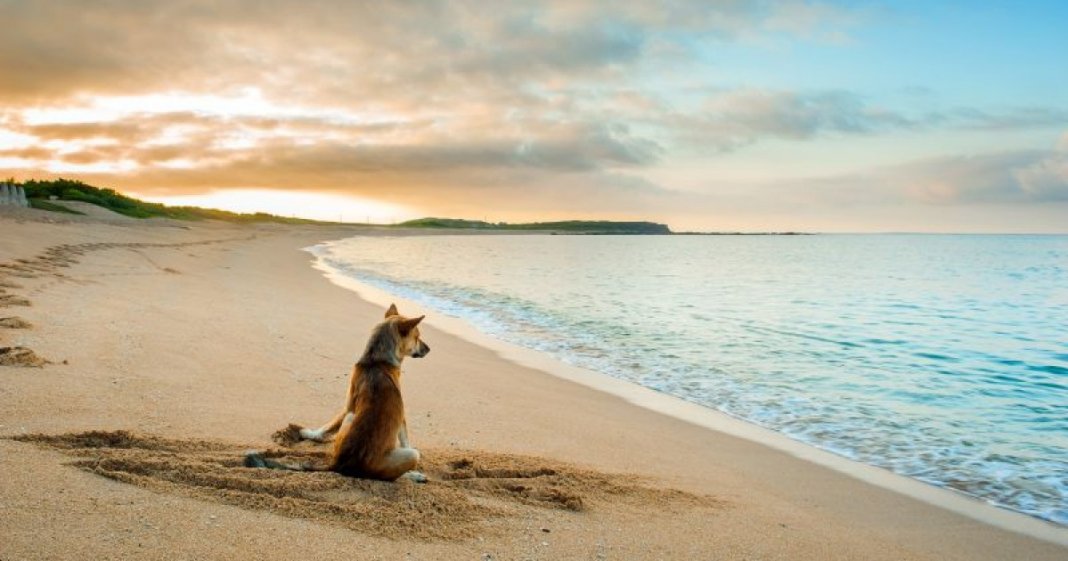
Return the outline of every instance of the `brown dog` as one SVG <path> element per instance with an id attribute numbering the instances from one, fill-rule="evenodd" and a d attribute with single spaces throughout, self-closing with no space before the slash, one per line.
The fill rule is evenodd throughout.
<path id="1" fill-rule="evenodd" d="M 245 466 L 303 470 L 328 470 L 351 476 L 392 481 L 409 472 L 410 479 L 425 482 L 425 477 L 417 472 L 410 472 L 417 466 L 420 456 L 418 450 L 410 447 L 400 386 L 401 362 L 407 355 L 418 359 L 429 353 L 429 346 L 421 341 L 418 326 L 424 316 L 408 318 L 399 315 L 395 306 L 391 304 L 383 322 L 375 326 L 363 354 L 354 367 L 350 380 L 345 406 L 333 419 L 318 429 L 300 429 L 300 436 L 305 439 L 320 441 L 334 440 L 333 453 L 327 466 L 321 468 L 287 465 L 264 458 L 261 454 L 253 452 L 246 455 Z"/>

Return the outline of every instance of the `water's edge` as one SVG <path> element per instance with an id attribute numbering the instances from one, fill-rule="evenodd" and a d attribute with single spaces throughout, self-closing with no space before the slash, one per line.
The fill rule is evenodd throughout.
<path id="1" fill-rule="evenodd" d="M 710 408 L 592 370 L 565 363 L 546 353 L 497 339 L 477 330 L 464 320 L 433 313 L 426 321 L 430 326 L 492 351 L 504 360 L 543 372 L 620 398 L 631 404 L 705 428 L 772 448 L 862 481 L 993 526 L 1068 547 L 1068 528 L 1016 511 L 996 506 L 962 492 L 929 484 L 877 467 L 846 458 Z M 394 302 L 408 310 L 424 310 L 425 306 L 353 278 L 325 264 L 318 250 L 329 246 L 333 241 L 326 241 L 303 249 L 313 256 L 313 268 L 319 271 L 332 283 L 353 292 L 366 301 L 385 307 Z"/>

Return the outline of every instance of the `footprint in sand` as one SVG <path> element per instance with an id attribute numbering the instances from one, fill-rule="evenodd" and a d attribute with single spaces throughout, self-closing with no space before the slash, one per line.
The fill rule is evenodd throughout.
<path id="1" fill-rule="evenodd" d="M 20 306 L 27 307 L 31 306 L 31 302 L 27 299 L 13 294 L 0 294 L 0 307 L 5 307 Z"/>
<path id="2" fill-rule="evenodd" d="M 0 347 L 0 366 L 40 367 L 50 363 L 49 361 L 39 356 L 29 348 L 17 346 L 11 347 Z"/>
<path id="3" fill-rule="evenodd" d="M 20 317 L 14 316 L 9 317 L 0 317 L 0 327 L 11 329 L 27 329 L 32 328 L 32 324 Z"/>

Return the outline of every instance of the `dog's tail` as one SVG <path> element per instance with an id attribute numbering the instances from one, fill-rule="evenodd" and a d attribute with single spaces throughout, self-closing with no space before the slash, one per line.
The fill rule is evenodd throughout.
<path id="1" fill-rule="evenodd" d="M 276 469 L 307 472 L 312 471 L 328 471 L 328 467 L 315 465 L 310 462 L 299 464 L 290 464 L 277 461 L 266 457 L 262 452 L 256 451 L 250 451 L 246 453 L 244 460 L 244 466 L 250 468 L 261 468 Z"/>

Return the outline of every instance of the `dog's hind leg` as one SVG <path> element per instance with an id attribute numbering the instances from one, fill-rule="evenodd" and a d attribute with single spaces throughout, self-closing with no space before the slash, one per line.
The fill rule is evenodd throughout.
<path id="1" fill-rule="evenodd" d="M 420 473 L 412 471 L 418 464 L 420 457 L 419 451 L 413 448 L 408 448 L 398 447 L 389 452 L 385 458 L 383 458 L 375 472 L 382 479 L 392 481 L 402 476 L 406 476 L 416 482 L 425 482 L 427 478 Z M 413 475 L 408 476 L 409 472 Z"/>

